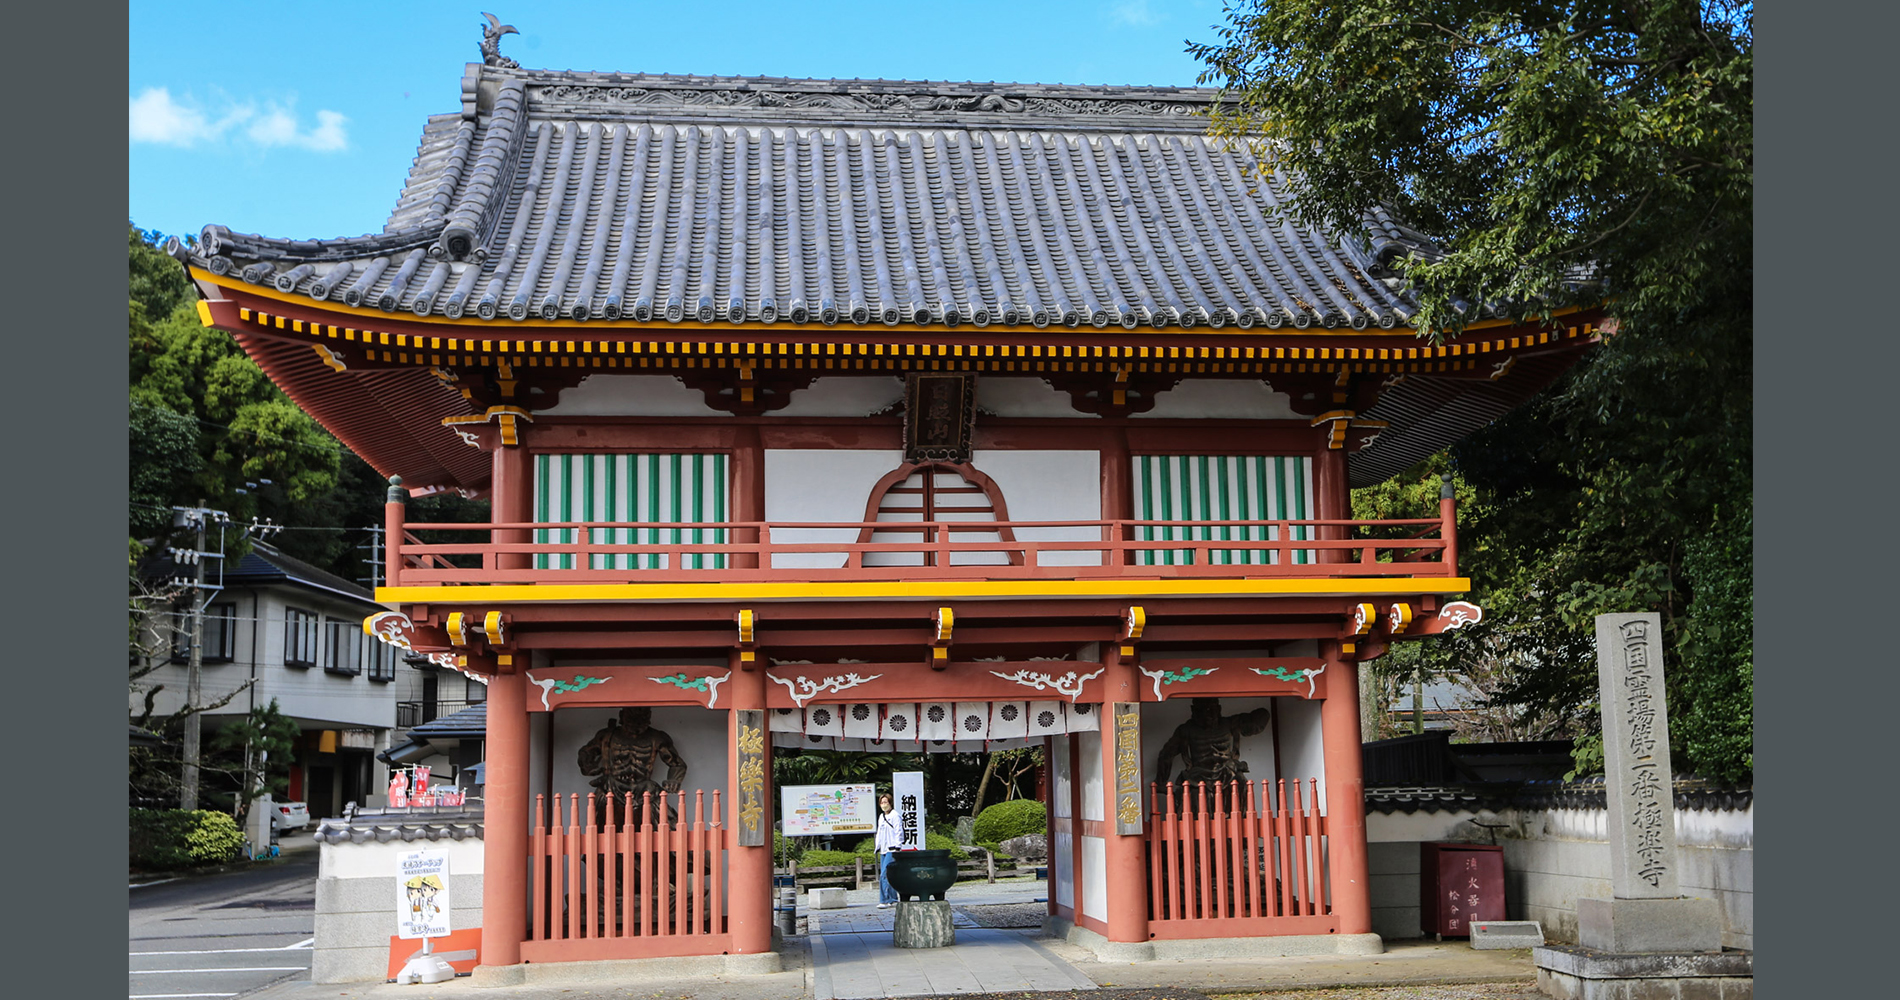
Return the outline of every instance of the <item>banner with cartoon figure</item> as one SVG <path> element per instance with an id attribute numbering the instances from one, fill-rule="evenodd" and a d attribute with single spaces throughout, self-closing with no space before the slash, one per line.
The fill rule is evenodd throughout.
<path id="1" fill-rule="evenodd" d="M 446 850 L 420 850 L 397 855 L 398 889 L 397 896 L 399 937 L 405 939 L 441 937 L 450 934 L 449 856 Z"/>

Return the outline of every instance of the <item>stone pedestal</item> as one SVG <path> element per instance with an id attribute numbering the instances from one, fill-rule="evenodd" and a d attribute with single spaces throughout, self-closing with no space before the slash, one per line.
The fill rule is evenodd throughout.
<path id="1" fill-rule="evenodd" d="M 945 901 L 909 900 L 896 903 L 894 927 L 894 945 L 899 948 L 934 948 L 955 944 L 955 932 L 950 904 Z"/>
<path id="2" fill-rule="evenodd" d="M 1532 949 L 1539 990 L 1557 1000 L 1661 1000 L 1753 1000 L 1752 953 L 1734 951 L 1710 953 L 1674 952 L 1613 954 L 1580 947 L 1551 945 Z"/>
<path id="3" fill-rule="evenodd" d="M 1545 944 L 1540 922 L 1535 921 L 1511 921 L 1507 920 L 1489 921 L 1474 920 L 1469 922 L 1470 946 L 1475 950 L 1504 950 L 1530 948 Z"/>
<path id="4" fill-rule="evenodd" d="M 845 908 L 847 901 L 845 889 L 839 887 L 811 888 L 807 894 L 807 900 L 808 908 L 814 910 L 840 908 Z"/>
<path id="5" fill-rule="evenodd" d="M 1714 899 L 1681 897 L 1673 899 L 1614 899 L 1582 898 L 1578 900 L 1578 943 L 1582 947 L 1608 953 L 1721 952 L 1721 914 Z"/>

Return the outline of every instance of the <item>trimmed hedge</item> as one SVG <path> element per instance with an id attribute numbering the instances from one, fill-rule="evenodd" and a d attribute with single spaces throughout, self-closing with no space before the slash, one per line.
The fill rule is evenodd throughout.
<path id="1" fill-rule="evenodd" d="M 1018 799 L 995 804 L 981 811 L 972 828 L 973 840 L 980 842 L 1000 842 L 1029 833 L 1044 833 L 1047 828 L 1046 810 L 1042 802 L 1032 799 Z"/>
<path id="2" fill-rule="evenodd" d="M 161 871 L 216 864 L 234 859 L 243 843 L 243 834 L 228 813 L 205 811 L 131 809 L 129 825 L 130 860 L 134 866 L 146 870 Z"/>
<path id="3" fill-rule="evenodd" d="M 925 837 L 925 849 L 936 850 L 949 850 L 951 859 L 959 861 L 966 860 L 971 856 L 968 851 L 955 843 L 951 836 L 928 830 Z M 863 839 L 855 845 L 856 853 L 875 859 L 875 837 Z"/>

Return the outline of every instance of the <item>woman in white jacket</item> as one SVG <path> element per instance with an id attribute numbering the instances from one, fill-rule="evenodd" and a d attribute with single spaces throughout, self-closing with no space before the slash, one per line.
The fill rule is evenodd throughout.
<path id="1" fill-rule="evenodd" d="M 894 811 L 892 797 L 888 794 L 881 794 L 878 799 L 878 816 L 875 838 L 875 848 L 878 856 L 879 908 L 888 908 L 898 901 L 898 894 L 888 879 L 888 866 L 901 841 L 897 815 Z"/>

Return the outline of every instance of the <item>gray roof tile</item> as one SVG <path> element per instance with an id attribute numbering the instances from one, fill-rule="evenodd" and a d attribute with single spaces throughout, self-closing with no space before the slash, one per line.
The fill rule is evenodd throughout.
<path id="1" fill-rule="evenodd" d="M 1413 315 L 1410 303 L 1381 280 L 1396 254 L 1433 251 L 1425 239 L 1380 212 L 1367 213 L 1368 244 L 1294 225 L 1278 212 L 1288 196 L 1285 178 L 1261 168 L 1251 148 L 1202 136 L 1213 91 L 1176 88 L 1116 88 L 557 73 L 471 67 L 473 112 L 430 118 L 406 185 L 383 233 L 342 240 L 300 241 L 244 236 L 208 226 L 197 252 L 205 266 L 313 296 L 428 316 L 563 320 L 929 324 L 1397 326 Z"/>

